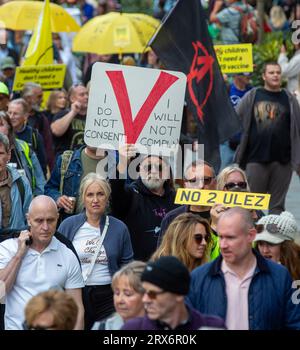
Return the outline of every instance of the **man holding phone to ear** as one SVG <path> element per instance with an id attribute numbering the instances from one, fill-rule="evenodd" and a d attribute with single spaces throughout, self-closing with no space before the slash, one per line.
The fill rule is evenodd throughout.
<path id="1" fill-rule="evenodd" d="M 63 289 L 73 297 L 78 306 L 79 310 L 77 321 L 75 329 L 83 329 L 83 317 L 84 313 L 81 295 L 81 289 L 84 285 L 82 277 L 80 265 L 74 253 L 62 243 L 54 236 L 58 217 L 56 203 L 49 197 L 43 195 L 34 198 L 29 207 L 27 218 L 30 231 L 26 230 L 21 231 L 19 237 L 5 240 L 0 245 L 0 280 L 5 283 L 6 291 L 5 329 L 12 330 L 22 329 L 22 323 L 24 320 L 24 309 L 26 304 L 31 297 L 43 291 L 54 289 Z"/>

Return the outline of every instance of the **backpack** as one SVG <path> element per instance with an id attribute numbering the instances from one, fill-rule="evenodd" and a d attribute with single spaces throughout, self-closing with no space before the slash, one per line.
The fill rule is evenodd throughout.
<path id="1" fill-rule="evenodd" d="M 22 206 L 23 208 L 25 197 L 25 189 L 23 181 L 21 177 L 19 177 L 16 181 L 17 186 L 20 194 Z"/>
<path id="2" fill-rule="evenodd" d="M 60 193 L 63 194 L 64 179 L 65 175 L 66 172 L 68 168 L 72 158 L 73 152 L 72 150 L 68 150 L 64 151 L 61 157 L 62 157 L 60 172 L 61 176 L 60 181 Z"/>
<path id="3" fill-rule="evenodd" d="M 240 7 L 236 6 L 232 6 L 232 8 L 240 12 L 241 16 L 239 27 L 239 38 L 241 43 L 252 43 L 252 44 L 256 42 L 258 38 L 258 23 L 253 10 L 252 12 L 247 4 L 247 9 L 243 9 Z"/>

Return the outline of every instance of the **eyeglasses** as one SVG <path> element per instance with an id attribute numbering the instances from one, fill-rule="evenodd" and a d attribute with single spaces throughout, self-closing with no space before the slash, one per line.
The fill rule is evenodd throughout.
<path id="1" fill-rule="evenodd" d="M 53 326 L 34 326 L 28 325 L 26 321 L 22 323 L 23 330 L 53 330 L 56 328 L 52 325 Z"/>
<path id="2" fill-rule="evenodd" d="M 209 242 L 210 238 L 210 235 L 208 234 L 204 236 L 202 235 L 204 234 L 197 233 L 194 235 L 194 239 L 197 244 L 201 244 L 204 238 L 206 242 Z"/>
<path id="3" fill-rule="evenodd" d="M 146 291 L 148 290 L 143 290 L 143 294 L 147 294 L 149 298 L 153 300 L 157 298 L 158 295 L 166 293 L 166 291 L 162 290 L 164 291 L 156 291 L 150 290 Z"/>
<path id="4" fill-rule="evenodd" d="M 148 163 L 150 164 L 145 164 L 143 167 L 143 169 L 147 172 L 152 172 L 154 170 L 160 172 L 162 172 L 163 168 L 163 165 L 161 164 L 154 164 Z"/>
<path id="5" fill-rule="evenodd" d="M 246 189 L 247 188 L 247 184 L 248 183 L 240 181 L 242 182 L 233 183 L 235 182 L 230 182 L 224 185 L 224 188 L 228 190 L 230 190 L 236 187 L 238 187 L 242 189 Z"/>
<path id="6" fill-rule="evenodd" d="M 258 234 L 263 232 L 265 230 L 272 234 L 276 234 L 280 233 L 280 228 L 276 225 L 278 224 L 272 223 L 270 223 L 266 225 L 261 224 L 257 224 L 256 223 L 255 228 Z"/>
<path id="7" fill-rule="evenodd" d="M 205 177 L 201 178 L 198 179 L 196 178 L 189 179 L 185 179 L 185 182 L 187 182 L 191 184 L 202 183 L 206 186 L 210 185 L 213 178 L 214 180 L 214 177 L 213 177 Z"/>

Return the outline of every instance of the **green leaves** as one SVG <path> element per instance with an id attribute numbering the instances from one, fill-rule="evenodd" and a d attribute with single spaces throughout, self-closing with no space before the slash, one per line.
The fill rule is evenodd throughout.
<path id="1" fill-rule="evenodd" d="M 252 81 L 254 86 L 263 85 L 262 75 L 262 71 L 263 65 L 267 62 L 273 61 L 277 62 L 278 57 L 280 52 L 280 49 L 284 41 L 283 32 L 273 32 L 271 33 L 265 33 L 264 40 L 262 44 L 258 45 L 257 44 L 253 46 L 253 60 L 255 65 L 254 70 L 252 76 Z M 290 36 L 285 43 L 289 58 L 293 55 L 293 45 L 291 41 Z"/>

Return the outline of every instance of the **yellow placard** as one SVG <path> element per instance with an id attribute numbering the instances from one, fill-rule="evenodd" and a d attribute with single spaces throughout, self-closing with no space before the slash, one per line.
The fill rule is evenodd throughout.
<path id="1" fill-rule="evenodd" d="M 177 190 L 175 201 L 175 204 L 197 205 L 212 206 L 216 204 L 222 204 L 227 207 L 235 207 L 239 206 L 248 209 L 258 209 L 263 210 L 268 209 L 269 205 L 270 198 L 270 194 L 255 193 L 245 192 L 223 191 L 209 190 L 201 190 L 181 188 Z"/>
<path id="2" fill-rule="evenodd" d="M 66 69 L 66 65 L 60 64 L 53 65 L 28 66 L 21 67 L 17 67 L 13 87 L 13 91 L 19 91 L 23 89 L 24 84 L 29 82 L 33 82 L 41 84 L 43 90 L 58 89 L 62 87 L 64 82 L 65 75 Z"/>
<path id="3" fill-rule="evenodd" d="M 222 73 L 240 73 L 253 72 L 253 61 L 252 48 L 252 44 L 237 44 L 233 45 L 215 45 L 214 47 L 215 51 Z"/>

